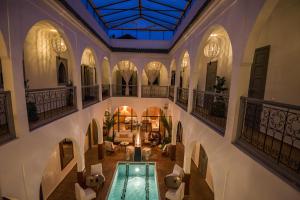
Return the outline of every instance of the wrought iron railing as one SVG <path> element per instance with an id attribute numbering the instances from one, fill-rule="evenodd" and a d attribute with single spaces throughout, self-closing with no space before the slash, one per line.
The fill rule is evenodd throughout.
<path id="1" fill-rule="evenodd" d="M 86 86 L 82 86 L 82 98 L 83 108 L 87 107 L 96 103 L 99 102 L 99 85 L 90 85 Z"/>
<path id="2" fill-rule="evenodd" d="M 108 84 L 102 84 L 102 100 L 104 100 L 108 98 L 110 98 L 111 94 L 110 96 L 110 85 Z"/>
<path id="3" fill-rule="evenodd" d="M 225 134 L 227 116 L 228 104 L 228 95 L 213 92 L 201 91 L 194 90 L 193 93 L 193 98 L 192 115 L 193 115 L 208 125 L 215 130 L 222 134 Z"/>
<path id="4" fill-rule="evenodd" d="M 148 86 L 142 86 L 142 92 L 141 90 L 142 96 L 142 97 L 159 98 L 167 98 L 168 96 L 168 86 L 160 86 L 154 85 L 150 86 L 146 85 Z"/>
<path id="5" fill-rule="evenodd" d="M 15 138 L 15 134 L 14 123 L 12 108 L 11 101 L 11 95 L 9 91 L 0 91 L 0 144 L 4 143 L 14 138 Z"/>
<path id="6" fill-rule="evenodd" d="M 177 93 L 176 104 L 183 108 L 185 110 L 187 110 L 188 104 L 189 89 L 187 88 L 179 88 L 179 86 L 177 89 Z"/>
<path id="7" fill-rule="evenodd" d="M 139 96 L 137 94 L 137 85 L 129 85 L 128 87 L 129 91 L 128 89 L 128 94 L 126 94 L 126 85 L 112 85 L 112 95 L 116 97 L 123 97 L 130 96 L 128 97 L 132 96 L 135 97 Z"/>
<path id="8" fill-rule="evenodd" d="M 76 111 L 77 109 L 76 87 L 61 87 L 57 88 L 52 88 L 36 89 L 26 90 L 26 97 L 27 111 L 30 130 L 32 130 L 63 117 Z"/>
<path id="9" fill-rule="evenodd" d="M 173 86 L 169 86 L 169 95 L 168 96 L 171 101 L 174 101 L 175 91 L 175 87 Z"/>
<path id="10" fill-rule="evenodd" d="M 239 136 L 236 143 L 245 150 L 281 175 L 299 188 L 300 188 L 300 106 L 291 105 L 269 101 L 260 100 L 246 97 L 241 97 L 241 101 L 239 121 L 238 132 Z"/>

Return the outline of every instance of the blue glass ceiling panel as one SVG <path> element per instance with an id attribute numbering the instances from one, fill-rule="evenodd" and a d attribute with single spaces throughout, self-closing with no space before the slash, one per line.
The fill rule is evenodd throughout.
<path id="1" fill-rule="evenodd" d="M 179 25 L 191 7 L 195 0 L 81 0 L 88 10 L 111 38 L 143 39 L 171 40 Z M 204 3 L 208 0 L 200 0 Z"/>

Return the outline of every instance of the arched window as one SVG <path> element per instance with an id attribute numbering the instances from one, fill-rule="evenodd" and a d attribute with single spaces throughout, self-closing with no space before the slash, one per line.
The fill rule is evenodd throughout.
<path id="1" fill-rule="evenodd" d="M 58 65 L 57 75 L 58 85 L 66 85 L 68 82 L 68 75 L 67 64 L 67 60 L 63 58 L 58 58 L 57 56 L 57 67 Z"/>

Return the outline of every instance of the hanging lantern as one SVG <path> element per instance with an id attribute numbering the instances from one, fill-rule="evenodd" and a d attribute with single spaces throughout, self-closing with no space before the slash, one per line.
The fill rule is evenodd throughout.
<path id="1" fill-rule="evenodd" d="M 94 67 L 95 67 L 96 63 L 94 57 L 92 53 L 90 53 L 89 56 L 89 66 Z"/>
<path id="2" fill-rule="evenodd" d="M 65 52 L 66 52 L 67 48 L 63 39 L 58 33 L 57 35 L 53 37 L 51 41 L 53 50 L 57 53 L 58 56 Z"/>
<path id="3" fill-rule="evenodd" d="M 220 53 L 220 47 L 218 38 L 215 36 L 211 36 L 208 41 L 204 49 L 204 55 L 209 58 L 212 59 L 217 57 Z"/>
<path id="4" fill-rule="evenodd" d="M 150 81 L 151 86 L 155 80 L 159 76 L 162 65 L 160 62 L 152 62 L 148 64 L 145 69 L 145 72 L 149 81 Z"/>

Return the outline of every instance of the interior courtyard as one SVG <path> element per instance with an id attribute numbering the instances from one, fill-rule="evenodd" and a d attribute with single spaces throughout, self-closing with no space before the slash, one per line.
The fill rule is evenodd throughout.
<path id="1" fill-rule="evenodd" d="M 0 200 L 143 200 L 268 200 L 300 200 L 300 55 L 300 0 L 295 0 L 0 0 Z"/>

